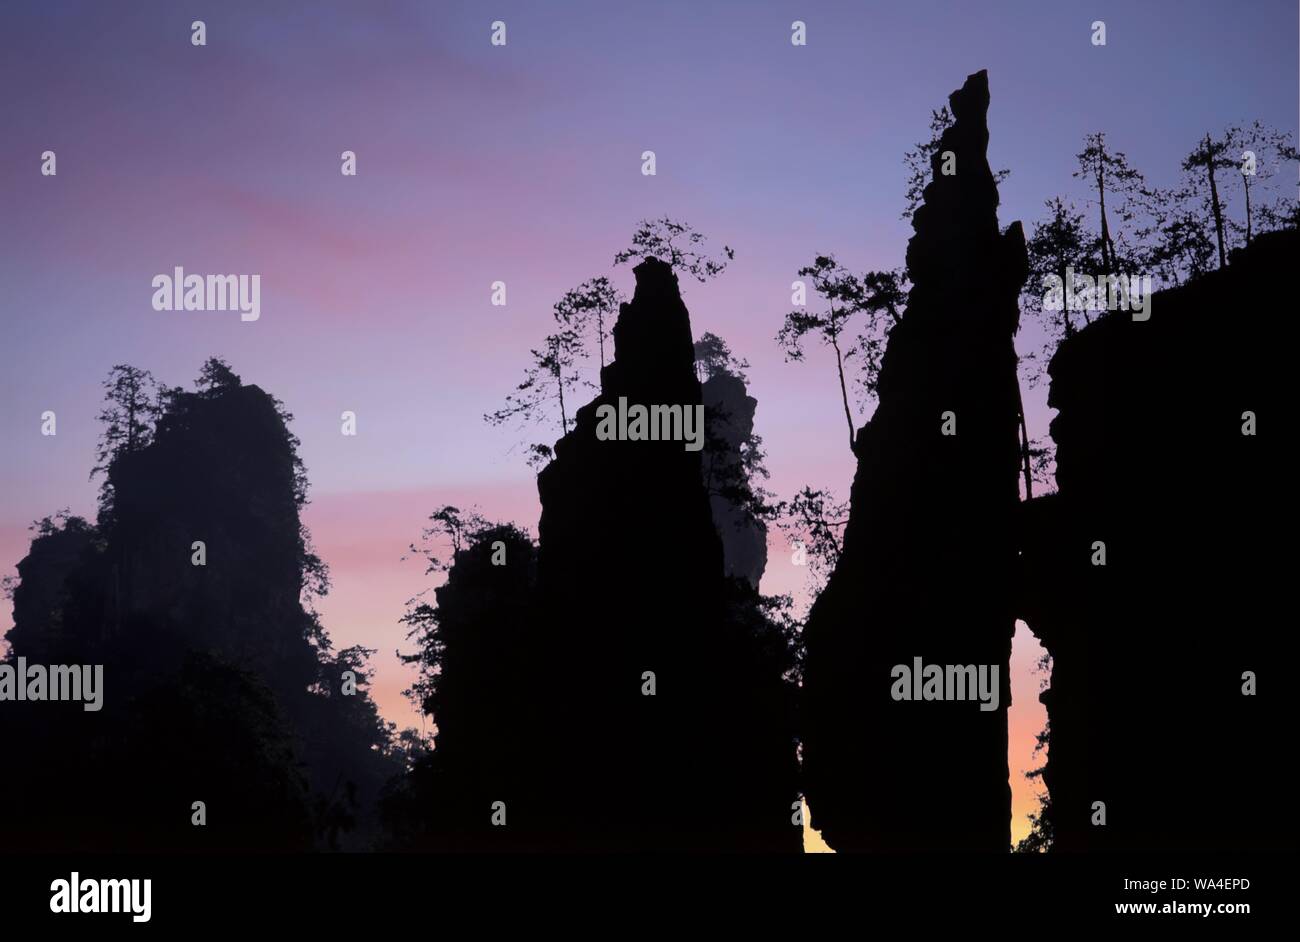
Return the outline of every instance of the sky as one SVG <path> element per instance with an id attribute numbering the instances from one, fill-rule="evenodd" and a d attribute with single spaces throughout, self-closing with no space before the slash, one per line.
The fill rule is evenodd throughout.
<path id="1" fill-rule="evenodd" d="M 1181 159 L 1205 133 L 1254 118 L 1296 134 L 1298 6 L 1291 0 L 1259 0 L 1241 8 L 1210 2 L 678 2 L 243 2 L 6 2 L 0 17 L 0 121 L 0 405 L 0 566 L 6 575 L 25 553 L 30 521 L 63 507 L 93 517 L 97 484 L 90 481 L 102 380 L 112 365 L 129 361 L 171 384 L 189 384 L 212 354 L 286 403 L 312 484 L 305 519 L 334 582 L 320 609 L 336 644 L 376 647 L 375 695 L 386 716 L 404 726 L 422 723 L 400 692 L 413 679 L 394 654 L 407 646 L 399 620 L 407 599 L 431 585 L 418 561 L 401 559 L 432 509 L 449 502 L 536 529 L 536 483 L 517 446 L 524 433 L 483 423 L 522 376 L 528 352 L 551 328 L 550 307 L 567 289 L 602 273 L 630 294 L 631 271 L 611 264 L 641 218 L 672 215 L 737 250 L 729 270 L 708 285 L 682 282 L 695 333 L 717 332 L 746 360 L 773 491 L 787 496 L 806 483 L 847 494 L 853 472 L 833 368 L 825 350 L 788 365 L 774 342 L 799 268 L 828 251 L 856 271 L 900 266 L 911 229 L 902 218 L 905 150 L 928 136 L 929 116 L 972 71 L 990 71 L 990 164 L 1012 170 L 1002 187 L 1001 223 L 1038 220 L 1045 199 L 1063 194 L 1088 207 L 1086 189 L 1071 176 L 1084 133 L 1101 129 L 1155 185 L 1174 184 Z M 243 323 L 237 313 L 153 311 L 151 279 L 179 265 L 192 272 L 261 274 L 261 318 Z M 1033 790 L 1021 777 L 1043 717 L 1032 667 L 1039 652 L 1022 625 L 1013 657 L 1012 772 L 1017 837 L 1026 831 Z M 775 535 L 764 590 L 799 590 L 805 578 Z M 1031 436 L 1045 435 L 1051 414 L 1043 387 L 1025 392 Z M 1040 348 L 1042 333 L 1027 323 L 1016 341 L 1023 353 Z M 340 435 L 342 411 L 357 413 L 357 436 Z M 43 411 L 57 413 L 58 435 L 39 434 Z M 807 23 L 807 46 L 791 46 L 792 21 Z M 57 176 L 41 176 L 41 153 L 57 153 Z M 342 151 L 356 152 L 357 176 L 340 174 Z M 493 20 L 506 22 L 506 46 L 490 45 Z M 206 23 L 207 46 L 191 45 L 192 21 Z M 643 150 L 656 152 L 656 176 L 641 175 Z M 490 304 L 494 281 L 507 284 L 506 306 Z M 1092 45 L 1093 21 L 1106 22 L 1106 46 Z"/>

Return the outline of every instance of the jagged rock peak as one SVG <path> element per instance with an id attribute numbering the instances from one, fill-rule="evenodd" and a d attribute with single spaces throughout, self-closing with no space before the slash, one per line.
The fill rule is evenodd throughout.
<path id="1" fill-rule="evenodd" d="M 639 389 L 649 384 L 661 388 L 693 383 L 698 386 L 694 371 L 694 350 L 688 311 L 681 297 L 678 279 L 670 264 L 653 257 L 647 257 L 633 269 L 636 285 L 631 301 L 623 303 L 613 330 L 614 342 L 614 361 L 602 375 L 602 388 L 606 393 Z M 698 390 L 690 401 L 699 402 Z"/>

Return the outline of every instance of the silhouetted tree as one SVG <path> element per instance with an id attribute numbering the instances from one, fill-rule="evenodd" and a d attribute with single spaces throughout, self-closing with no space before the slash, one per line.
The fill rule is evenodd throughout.
<path id="1" fill-rule="evenodd" d="M 195 381 L 196 388 L 202 393 L 217 395 L 227 389 L 240 386 L 242 382 L 240 378 L 222 358 L 212 357 L 205 361 L 201 368 L 199 377 Z"/>
<path id="2" fill-rule="evenodd" d="M 1227 266 L 1224 211 L 1223 202 L 1220 196 L 1216 172 L 1227 170 L 1235 166 L 1236 162 L 1230 152 L 1233 142 L 1229 134 L 1217 139 L 1208 134 L 1183 161 L 1182 168 L 1187 174 L 1187 180 L 1193 192 L 1201 197 L 1213 220 L 1220 268 Z"/>
<path id="3" fill-rule="evenodd" d="M 1029 833 L 1014 846 L 1013 853 L 1048 853 L 1052 848 L 1054 834 L 1050 792 L 1045 790 L 1036 796 L 1038 801 L 1038 808 L 1028 814 L 1031 827 Z M 1036 735 L 1035 756 L 1048 745 L 1050 735 L 1050 723 Z M 1027 779 L 1040 780 L 1046 766 L 1040 766 L 1024 773 Z"/>
<path id="4" fill-rule="evenodd" d="M 149 372 L 126 364 L 120 364 L 113 367 L 104 383 L 106 405 L 97 417 L 104 425 L 96 452 L 96 465 L 92 468 L 90 477 L 107 472 L 110 465 L 122 455 L 143 449 L 152 439 L 155 424 L 163 413 L 166 403 L 164 390 Z M 107 476 L 101 487 L 101 504 L 106 505 L 111 498 L 110 485 Z"/>
<path id="5" fill-rule="evenodd" d="M 1054 493 L 1055 489 L 1052 485 L 1055 473 L 1055 446 L 1050 437 L 1043 437 L 1039 436 L 1029 440 L 1027 449 L 1031 464 L 1033 478 L 1044 482 L 1047 486 L 1043 493 Z M 1034 495 L 1026 494 L 1026 500 L 1031 499 Z"/>
<path id="6" fill-rule="evenodd" d="M 1272 231 L 1287 228 L 1300 228 L 1300 201 L 1292 197 L 1280 196 L 1272 203 L 1261 206 L 1258 213 L 1261 231 L 1266 230 Z M 1291 162 L 1300 162 L 1300 153 L 1293 149 L 1288 152 L 1287 160 Z"/>
<path id="7" fill-rule="evenodd" d="M 480 534 L 490 528 L 490 524 L 476 507 L 465 511 L 449 503 L 432 512 L 428 518 L 428 525 L 422 530 L 419 543 L 411 543 L 410 552 L 425 559 L 427 564 L 426 575 L 436 572 L 447 572 L 452 561 L 436 555 L 443 543 L 449 546 L 452 555 L 461 551 Z"/>
<path id="8" fill-rule="evenodd" d="M 1029 264 L 1029 275 L 1022 297 L 1023 306 L 1040 319 L 1050 338 L 1050 353 L 1060 341 L 1073 335 L 1076 326 L 1071 320 L 1071 309 L 1063 294 L 1059 310 L 1046 303 L 1046 286 L 1052 277 L 1059 279 L 1063 289 L 1071 284 L 1074 272 L 1087 273 L 1095 263 L 1094 247 L 1099 243 L 1083 224 L 1083 215 L 1070 204 L 1058 197 L 1045 202 L 1049 215 L 1034 226 L 1033 234 L 1026 242 Z M 1085 324 L 1090 322 L 1086 311 L 1080 306 L 1079 313 Z"/>
<path id="9" fill-rule="evenodd" d="M 693 343 L 697 377 L 702 384 L 715 376 L 729 375 L 747 383 L 748 379 L 745 372 L 749 367 L 749 362 L 735 358 L 727 343 L 720 337 L 710 332 L 705 332 Z"/>
<path id="10" fill-rule="evenodd" d="M 844 364 L 846 354 L 841 345 L 841 338 L 848 334 L 850 320 L 866 308 L 865 290 L 861 279 L 848 271 L 831 255 L 817 255 L 812 265 L 799 269 L 800 277 L 810 278 L 815 292 L 825 300 L 826 306 L 822 311 L 796 309 L 789 312 L 775 338 L 784 352 L 786 361 L 802 361 L 804 357 L 803 339 L 810 334 L 817 336 L 833 349 L 851 451 L 854 443 L 855 428 L 854 419 L 849 403 Z"/>
<path id="11" fill-rule="evenodd" d="M 1088 273 L 1096 268 L 1095 251 L 1101 242 L 1086 229 L 1082 215 L 1073 205 L 1057 197 L 1045 202 L 1048 216 L 1035 225 L 1032 236 L 1026 241 L 1029 275 L 1021 294 L 1021 306 L 1039 319 L 1047 338 L 1040 357 L 1035 352 L 1022 359 L 1022 363 L 1046 365 L 1062 341 L 1074 335 L 1077 326 L 1071 319 L 1072 310 L 1076 310 L 1085 325 L 1091 321 L 1084 305 L 1070 306 L 1071 290 L 1075 273 Z M 1019 417 L 1025 499 L 1032 499 L 1036 454 L 1029 437 L 1022 397 Z M 1061 289 L 1058 307 L 1054 296 L 1049 304 L 1048 284 L 1058 278 Z M 1035 370 L 1030 375 L 1031 389 L 1039 380 L 1042 374 Z"/>
<path id="12" fill-rule="evenodd" d="M 775 661 L 789 664 L 781 676 L 787 683 L 795 687 L 801 682 L 804 652 L 802 637 L 804 620 L 797 615 L 792 594 L 769 595 L 756 595 L 756 603 L 765 623 L 769 637 L 779 639 L 771 656 Z"/>
<path id="13" fill-rule="evenodd" d="M 489 522 L 475 507 L 467 510 L 449 504 L 432 511 L 418 541 L 409 545 L 410 553 L 425 560 L 425 575 L 448 574 L 464 552 L 482 539 L 483 535 L 502 526 Z M 401 620 L 408 629 L 408 639 L 418 639 L 421 648 L 415 653 L 401 656 L 404 662 L 419 665 L 420 675 L 406 694 L 423 712 L 432 713 L 431 699 L 440 674 L 443 649 L 442 635 L 438 632 L 439 616 L 437 606 L 425 601 L 423 592 L 407 601 L 406 610 Z"/>
<path id="14" fill-rule="evenodd" d="M 685 272 L 701 283 L 722 273 L 735 255 L 734 250 L 724 244 L 721 256 L 713 256 L 702 251 L 707 238 L 689 225 L 665 216 L 655 220 L 642 220 L 633 235 L 631 246 L 615 254 L 614 265 L 646 257 L 654 257 L 669 264 L 673 270 Z"/>
<path id="15" fill-rule="evenodd" d="M 72 515 L 67 507 L 52 514 L 35 521 L 28 527 L 29 531 L 36 532 L 37 538 L 50 536 L 61 532 L 82 533 L 88 533 L 93 532 L 94 528 L 88 521 L 77 515 Z"/>
<path id="16" fill-rule="evenodd" d="M 1145 184 L 1142 175 L 1130 166 L 1124 153 L 1107 148 L 1104 132 L 1094 132 L 1085 136 L 1083 150 L 1077 154 L 1078 167 L 1073 176 L 1085 179 L 1097 195 L 1100 228 L 1099 243 L 1103 275 L 1119 272 L 1121 260 L 1116 257 L 1116 248 L 1106 204 L 1108 194 L 1119 203 L 1115 208 L 1123 221 L 1131 221 L 1133 217 L 1133 202 L 1141 196 Z"/>
<path id="17" fill-rule="evenodd" d="M 1279 168 L 1300 158 L 1284 134 L 1257 121 L 1228 128 L 1219 138 L 1207 134 L 1182 162 L 1182 183 L 1171 188 L 1143 188 L 1132 203 L 1143 208 L 1145 221 L 1136 234 L 1143 244 L 1141 260 L 1165 286 L 1178 286 L 1213 269 L 1216 256 L 1221 268 L 1229 259 L 1234 234 L 1247 246 L 1259 233 L 1296 225 L 1300 221 L 1295 201 L 1283 196 L 1268 203 Z M 1227 192 L 1237 185 L 1239 175 L 1244 207 L 1242 221 L 1233 220 L 1227 205 Z M 1254 175 L 1248 175 L 1247 150 L 1254 155 Z"/>
<path id="18" fill-rule="evenodd" d="M 565 397 L 584 382 L 576 364 L 588 356 L 585 335 L 595 330 L 601 370 L 606 366 L 605 350 L 606 322 L 618 313 L 622 297 L 606 276 L 590 279 L 565 294 L 553 308 L 553 317 L 563 328 L 545 338 L 541 349 L 531 350 L 532 364 L 526 369 L 524 380 L 509 394 L 503 407 L 483 416 L 488 423 L 497 426 L 518 418 L 522 426 L 546 423 L 551 402 L 555 402 L 559 413 L 561 435 L 568 432 L 570 411 Z M 706 237 L 688 225 L 666 217 L 641 222 L 633 234 L 631 246 L 615 254 L 615 266 L 643 256 L 654 256 L 703 283 L 724 271 L 735 251 L 725 245 L 719 257 L 705 251 Z M 543 442 L 526 445 L 527 463 L 534 468 L 543 467 L 555 458 L 553 448 Z"/>
<path id="19" fill-rule="evenodd" d="M 606 364 L 604 342 L 607 333 L 606 322 L 611 321 L 617 313 L 622 297 L 607 278 L 602 276 L 587 281 L 567 293 L 554 307 L 554 316 L 557 322 L 576 332 L 580 337 L 593 328 L 598 341 L 599 357 L 601 369 Z"/>
<path id="20" fill-rule="evenodd" d="M 1300 158 L 1285 133 L 1256 121 L 1230 128 L 1226 136 L 1238 162 L 1238 174 L 1229 176 L 1229 180 L 1238 179 L 1242 188 L 1244 205 L 1243 237 L 1248 248 L 1258 228 L 1255 224 L 1257 215 L 1266 228 L 1277 228 L 1280 214 L 1267 203 L 1257 208 L 1255 204 L 1260 200 L 1260 190 L 1267 192 L 1278 171 L 1288 162 L 1293 164 Z"/>
<path id="21" fill-rule="evenodd" d="M 1012 848 L 1014 853 L 1044 853 L 1051 849 L 1053 834 L 1052 826 L 1050 793 L 1045 790 L 1037 794 L 1038 809 L 1028 815 L 1031 826 L 1031 831 Z M 1034 673 L 1038 676 L 1040 693 L 1050 687 L 1051 671 L 1051 654 L 1043 654 L 1036 663 Z M 1050 745 L 1050 718 L 1035 736 L 1034 757 L 1044 756 Z M 1046 769 L 1046 761 L 1024 773 L 1026 779 L 1040 783 Z"/>
<path id="22" fill-rule="evenodd" d="M 490 425 L 499 425 L 516 418 L 527 424 L 545 422 L 550 402 L 557 403 L 562 433 L 568 430 L 568 416 L 565 401 L 565 389 L 576 386 L 581 380 L 575 367 L 576 361 L 587 355 L 580 335 L 576 329 L 568 327 L 543 339 L 542 349 L 531 349 L 532 365 L 527 368 L 524 379 L 507 398 L 504 407 L 483 416 Z"/>
<path id="23" fill-rule="evenodd" d="M 1168 189 L 1153 188 L 1148 195 L 1151 216 L 1150 223 L 1139 232 L 1151 244 L 1147 260 L 1164 285 L 1177 285 L 1211 270 L 1214 253 L 1214 242 L 1209 224 L 1200 207 L 1195 205 L 1191 188 L 1185 186 Z"/>
<path id="24" fill-rule="evenodd" d="M 905 269 L 866 272 L 861 279 L 863 294 L 862 310 L 865 316 L 851 354 L 860 361 L 858 387 L 861 393 L 860 405 L 864 408 L 877 398 L 880 371 L 889 333 L 900 320 L 910 286 Z"/>
<path id="25" fill-rule="evenodd" d="M 864 405 L 875 397 L 883 351 L 890 331 L 900 320 L 909 287 L 904 271 L 871 271 L 859 276 L 848 271 L 831 255 L 818 255 L 812 264 L 799 270 L 800 278 L 811 278 L 813 290 L 824 299 L 826 307 L 820 311 L 797 309 L 788 313 L 775 339 L 783 351 L 787 362 L 804 360 L 803 340 L 812 333 L 833 349 L 851 450 L 854 444 L 855 420 L 849 401 L 844 361 L 856 358 L 861 361 L 859 383 Z M 863 322 L 855 338 L 849 324 L 859 314 Z"/>
<path id="26" fill-rule="evenodd" d="M 785 533 L 789 544 L 801 544 L 806 552 L 810 586 L 818 593 L 838 562 L 842 551 L 844 531 L 849 519 L 849 502 L 837 500 L 829 489 L 815 489 L 806 485 L 790 499 L 778 505 L 778 527 Z"/>

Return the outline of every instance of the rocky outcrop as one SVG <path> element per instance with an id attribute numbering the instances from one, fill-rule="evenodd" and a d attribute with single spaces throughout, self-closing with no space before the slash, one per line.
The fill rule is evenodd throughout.
<path id="1" fill-rule="evenodd" d="M 556 445 L 555 459 L 538 477 L 542 508 L 537 579 L 548 652 L 537 668 L 546 685 L 536 704 L 547 733 L 550 766 L 520 791 L 537 797 L 512 820 L 537 831 L 546 846 L 594 849 L 799 849 L 802 835 L 791 819 L 797 792 L 793 732 L 788 719 L 776 723 L 789 701 L 781 660 L 766 647 L 771 626 L 746 616 L 758 612 L 751 590 L 748 608 L 735 604 L 701 471 L 701 455 L 680 441 L 600 441 L 596 435 L 600 407 L 627 403 L 694 407 L 703 403 L 694 357 L 689 317 L 670 266 L 650 257 L 635 268 L 636 289 L 614 326 L 615 358 L 602 372 L 601 394 L 577 412 L 575 427 Z"/>
<path id="2" fill-rule="evenodd" d="M 1050 688 L 1043 695 L 1052 731 L 1045 780 L 1051 794 L 1050 816 L 1057 851 L 1235 849 L 1292 846 L 1296 821 L 1294 802 L 1273 799 L 1268 758 L 1295 736 L 1290 669 L 1295 660 L 1295 632 L 1286 626 L 1284 547 L 1289 488 L 1280 480 L 1283 410 L 1281 392 L 1293 346 L 1278 336 L 1300 246 L 1300 234 L 1293 230 L 1260 236 L 1221 270 L 1151 298 L 1149 320 L 1136 322 L 1128 312 L 1108 313 L 1063 343 L 1049 366 L 1059 492 L 1024 505 L 1020 613 L 1054 659 Z M 1255 676 L 1254 695 L 1244 695 L 1247 671 Z M 1098 823 L 1098 801 L 1104 805 L 1105 824 Z"/>
<path id="3" fill-rule="evenodd" d="M 700 386 L 708 424 L 709 439 L 703 460 L 705 477 L 713 519 L 723 548 L 724 568 L 727 576 L 742 579 L 757 591 L 767 563 L 767 525 L 752 512 L 749 506 L 754 495 L 749 471 L 745 466 L 743 449 L 752 444 L 757 400 L 748 394 L 745 381 L 735 373 L 718 371 Z"/>
<path id="4" fill-rule="evenodd" d="M 748 483 L 741 441 L 751 442 L 754 405 L 739 377 L 718 370 L 706 394 L 697 378 L 689 318 L 672 267 L 650 257 L 635 268 L 636 292 L 614 325 L 615 357 L 602 371 L 600 396 L 582 408 L 537 481 L 542 505 L 539 546 L 512 525 L 476 523 L 461 541 L 434 606 L 420 606 L 407 616 L 419 640 L 424 706 L 437 728 L 433 750 L 385 805 L 400 846 L 441 850 L 527 851 L 730 850 L 799 851 L 798 803 L 792 640 L 769 618 L 753 583 L 730 572 L 761 577 L 761 556 L 737 534 L 745 562 L 728 565 L 720 534 L 742 514 Z M 632 410 L 658 406 L 692 414 L 692 435 L 650 439 L 632 431 Z M 605 413 L 628 415 L 624 439 Z"/>
<path id="5" fill-rule="evenodd" d="M 418 606 L 407 618 L 421 647 L 423 709 L 436 726 L 435 748 L 417 764 L 384 803 L 393 842 L 400 849 L 444 851 L 530 850 L 546 844 L 525 812 L 536 797 L 526 793 L 552 764 L 548 746 L 555 733 L 538 723 L 539 698 L 548 696 L 549 679 L 539 674 L 552 640 L 536 615 L 536 547 L 526 533 L 510 525 L 488 525 L 467 535 L 465 546 L 454 553 L 445 583 L 435 590 L 436 605 Z M 503 802 L 500 815 L 494 815 L 494 803 Z"/>
<path id="6" fill-rule="evenodd" d="M 1007 763 L 1008 660 L 1014 627 L 1015 523 L 1018 497 L 1017 380 L 1013 336 L 1018 320 L 1017 296 L 1026 276 L 1025 242 L 1018 222 L 1000 232 L 997 188 L 986 158 L 989 93 L 986 74 L 981 71 L 949 98 L 955 122 L 942 136 L 907 251 L 908 273 L 913 284 L 904 316 L 891 332 L 881 368 L 878 409 L 856 438 L 857 467 L 842 557 L 807 622 L 803 715 L 805 784 L 814 824 L 836 850 L 959 849 L 1005 851 L 1009 848 L 1010 796 Z M 894 666 L 970 664 L 997 671 L 997 708 L 985 710 L 975 700 L 894 700 Z M 955 157 L 955 175 L 940 172 L 947 152 Z"/>
<path id="7" fill-rule="evenodd" d="M 109 532 L 108 558 L 115 570 L 112 622 L 174 637 L 178 646 L 216 651 L 232 662 L 260 672 L 278 689 L 300 691 L 313 681 L 317 662 L 309 640 L 313 627 L 301 603 L 303 551 L 295 486 L 294 446 L 273 398 L 255 385 L 235 385 L 207 393 L 183 393 L 160 423 L 154 441 L 147 448 L 120 456 L 108 472 L 113 494 L 113 521 Z M 194 565 L 194 542 L 203 542 L 205 565 Z"/>
<path id="8" fill-rule="evenodd" d="M 0 782 L 0 800 L 10 811 L 5 846 L 41 850 L 299 850 L 343 847 L 361 829 L 385 779 L 399 768 L 384 752 L 389 736 L 365 689 L 364 650 L 333 651 L 315 616 L 301 603 L 304 576 L 319 571 L 298 519 L 305 483 L 280 404 L 257 386 L 245 386 L 225 367 L 226 382 L 196 393 L 168 390 L 167 407 L 140 447 L 116 453 L 108 468 L 109 494 L 96 527 L 74 518 L 44 527 L 19 567 L 10 653 L 29 662 L 102 665 L 101 709 L 85 713 L 81 703 L 7 703 L 0 713 L 0 736 L 24 761 L 25 773 Z M 353 696 L 341 696 L 343 669 L 354 671 L 358 685 Z M 203 828 L 190 824 L 193 802 L 203 802 L 209 819 Z"/>
<path id="9" fill-rule="evenodd" d="M 13 626 L 4 637 L 13 650 L 38 663 L 64 663 L 78 653 L 93 650 L 98 640 L 98 630 L 86 636 L 87 626 L 75 617 L 73 610 L 77 587 L 73 577 L 79 573 L 85 559 L 94 557 L 97 531 L 84 520 L 76 517 L 44 527 L 31 542 L 29 552 L 16 566 L 19 579 L 13 594 Z"/>

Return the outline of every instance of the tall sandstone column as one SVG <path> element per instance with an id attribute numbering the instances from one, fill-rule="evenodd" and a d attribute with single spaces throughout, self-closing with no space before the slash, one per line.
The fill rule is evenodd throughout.
<path id="1" fill-rule="evenodd" d="M 1010 795 L 1007 760 L 1008 663 L 1014 626 L 1015 517 L 1018 500 L 1018 395 L 1013 337 L 1018 321 L 1017 297 L 1027 274 L 1024 238 L 1018 221 L 1002 233 L 997 220 L 998 192 L 986 156 L 989 94 L 986 73 L 980 71 L 949 97 L 955 123 L 943 133 L 906 255 L 912 288 L 905 314 L 890 336 L 881 371 L 878 408 L 856 438 L 858 463 L 843 554 L 807 625 L 803 728 L 805 786 L 814 825 L 835 850 L 972 850 L 1002 852 L 1009 848 Z M 981 710 L 978 700 L 894 700 L 892 670 L 920 658 L 925 665 L 981 665 L 997 669 L 997 709 Z"/>
<path id="2" fill-rule="evenodd" d="M 539 474 L 540 519 L 538 569 L 540 623 L 533 630 L 544 643 L 537 658 L 538 694 L 532 699 L 543 757 L 518 792 L 536 798 L 511 804 L 517 826 L 537 832 L 534 847 L 551 850 L 752 850 L 798 852 L 802 834 L 790 819 L 798 798 L 794 735 L 781 724 L 782 679 L 763 657 L 755 601 L 739 602 L 724 573 L 724 557 L 701 472 L 701 454 L 680 440 L 601 440 L 597 434 L 601 406 L 666 404 L 692 410 L 704 404 L 695 369 L 690 319 L 671 265 L 651 257 L 635 267 L 636 289 L 614 326 L 615 359 L 602 369 L 600 395 L 579 409 L 572 427 L 556 446 L 555 460 Z"/>

